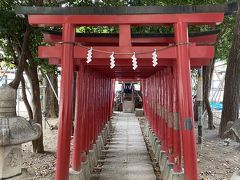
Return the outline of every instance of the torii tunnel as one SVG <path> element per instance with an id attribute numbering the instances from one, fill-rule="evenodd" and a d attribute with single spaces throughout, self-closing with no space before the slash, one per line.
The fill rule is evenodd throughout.
<path id="1" fill-rule="evenodd" d="M 217 36 L 217 31 L 198 33 L 188 33 L 188 26 L 210 25 L 215 26 L 223 21 L 224 15 L 230 6 L 218 5 L 215 6 L 143 7 L 64 7 L 20 7 L 16 9 L 17 14 L 27 14 L 30 25 L 36 26 L 61 27 L 63 33 L 45 32 L 44 39 L 50 46 L 39 46 L 38 51 L 39 58 L 48 58 L 50 64 L 61 66 L 61 87 L 58 138 L 57 151 L 56 180 L 69 180 L 69 163 L 74 171 L 80 171 L 82 161 L 86 161 L 82 156 L 82 152 L 89 153 L 102 130 L 109 121 L 113 111 L 114 88 L 115 80 L 140 81 L 143 98 L 143 104 L 145 116 L 149 123 L 152 130 L 161 144 L 161 150 L 166 152 L 169 162 L 173 163 L 173 172 L 184 172 L 184 180 L 198 180 L 198 171 L 193 116 L 191 80 L 190 69 L 208 65 L 214 54 L 214 46 Z M 173 34 L 131 34 L 131 26 L 164 26 L 173 27 Z M 114 26 L 119 28 L 118 34 L 76 34 L 76 28 L 81 26 Z M 72 122 L 73 116 L 75 120 L 72 161 L 70 164 L 70 146 Z M 74 71 L 77 73 L 75 103 L 75 114 L 73 115 L 73 105 L 72 99 L 74 91 L 73 87 Z M 131 58 L 134 53 L 137 59 L 137 68 L 133 71 Z M 156 49 L 158 64 L 153 68 L 152 54 Z M 114 51 L 115 67 L 110 68 L 110 56 Z M 91 62 L 86 63 L 88 51 L 92 50 Z"/>

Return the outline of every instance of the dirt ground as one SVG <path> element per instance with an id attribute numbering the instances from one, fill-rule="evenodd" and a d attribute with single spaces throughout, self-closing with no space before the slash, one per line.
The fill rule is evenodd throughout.
<path id="1" fill-rule="evenodd" d="M 207 123 L 206 119 L 204 122 L 203 135 L 203 143 L 202 145 L 198 145 L 198 159 L 200 178 L 202 180 L 230 180 L 230 179 L 232 175 L 235 171 L 240 170 L 240 144 L 233 141 L 232 140 L 228 146 L 227 147 L 227 143 L 225 143 L 223 139 L 218 138 L 218 130 L 220 122 L 221 114 L 220 112 L 214 112 L 214 124 L 217 128 L 213 130 L 208 130 L 207 127 Z"/>
<path id="2" fill-rule="evenodd" d="M 27 179 L 31 179 L 48 180 L 54 179 L 56 160 L 57 139 L 57 130 L 50 130 L 50 128 L 46 123 L 46 128 L 43 126 L 44 143 L 45 153 L 41 154 L 37 154 L 32 152 L 32 146 L 31 142 L 22 145 L 23 151 L 23 168 L 26 168 L 28 176 L 31 176 Z M 57 119 L 49 119 L 48 121 L 51 125 L 55 125 L 57 123 Z"/>
<path id="3" fill-rule="evenodd" d="M 214 123 L 217 129 L 211 130 L 207 130 L 206 125 L 204 126 L 203 131 L 203 145 L 198 145 L 198 150 L 199 178 L 202 180 L 230 180 L 231 176 L 235 171 L 240 170 L 240 144 L 233 141 L 227 146 L 224 140 L 218 138 L 218 128 L 220 120 L 220 113 L 216 112 L 214 114 Z M 49 180 L 54 179 L 55 168 L 56 160 L 57 134 L 57 130 L 51 130 L 47 125 L 46 130 L 44 127 L 44 145 L 46 152 L 43 154 L 38 154 L 32 153 L 32 147 L 30 143 L 23 144 L 23 166 L 27 172 L 29 179 Z M 55 118 L 48 120 L 51 125 L 55 125 L 57 121 Z M 203 124 L 207 124 L 206 120 Z"/>

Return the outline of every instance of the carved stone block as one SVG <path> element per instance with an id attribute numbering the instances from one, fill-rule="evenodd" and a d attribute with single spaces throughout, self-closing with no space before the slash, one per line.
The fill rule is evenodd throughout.
<path id="1" fill-rule="evenodd" d="M 16 116 L 16 90 L 8 86 L 4 86 L 0 87 L 0 95 L 1 93 L 0 100 L 0 117 L 12 116 Z"/>
<path id="2" fill-rule="evenodd" d="M 135 116 L 138 117 L 143 117 L 144 116 L 144 112 L 143 109 L 136 108 L 135 111 Z"/>
<path id="3" fill-rule="evenodd" d="M 22 154 L 21 145 L 13 145 L 11 146 L 1 146 L 0 149 L 0 179 L 15 177 L 19 175 L 21 175 Z"/>

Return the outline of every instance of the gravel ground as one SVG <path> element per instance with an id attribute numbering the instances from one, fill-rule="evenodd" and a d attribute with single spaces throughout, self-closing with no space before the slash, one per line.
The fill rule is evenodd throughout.
<path id="1" fill-rule="evenodd" d="M 214 122 L 216 129 L 212 130 L 208 130 L 206 124 L 207 124 L 206 120 L 204 123 L 203 134 L 203 142 L 202 146 L 198 145 L 199 177 L 202 180 L 230 180 L 231 176 L 235 171 L 240 170 L 240 144 L 232 141 L 227 147 L 222 139 L 218 138 L 218 130 L 220 119 L 220 112 L 214 112 L 215 117 Z M 54 179 L 55 168 L 56 160 L 56 152 L 57 130 L 52 130 L 52 132 L 48 126 L 44 131 L 44 138 L 45 154 L 38 154 L 32 153 L 32 147 L 30 143 L 23 144 L 23 166 L 26 170 L 29 177 L 28 179 L 34 179 L 49 180 Z M 56 119 L 50 119 L 49 122 L 50 124 L 55 125 L 57 121 Z"/>
<path id="2" fill-rule="evenodd" d="M 203 136 L 203 142 L 202 146 L 198 145 L 198 153 L 199 167 L 200 179 L 203 180 L 230 180 L 230 179 L 234 172 L 240 170 L 240 144 L 233 141 L 231 141 L 229 145 L 227 145 L 222 138 L 221 140 L 218 136 L 218 130 L 220 122 L 221 114 L 220 112 L 214 112 L 214 124 L 217 128 L 213 130 L 208 130 L 207 127 L 207 120 L 204 121 Z"/>
<path id="3" fill-rule="evenodd" d="M 44 138 L 44 143 L 45 153 L 41 154 L 33 153 L 32 150 L 32 146 L 31 142 L 23 144 L 22 146 L 23 150 L 23 168 L 26 168 L 28 176 L 31 176 L 27 179 L 29 179 L 49 180 L 54 179 L 55 168 L 56 162 L 56 157 L 57 137 L 57 130 L 50 130 L 48 124 L 46 128 L 47 129 L 43 128 Z M 51 125 L 55 125 L 57 121 L 57 119 L 52 119 L 48 120 Z"/>

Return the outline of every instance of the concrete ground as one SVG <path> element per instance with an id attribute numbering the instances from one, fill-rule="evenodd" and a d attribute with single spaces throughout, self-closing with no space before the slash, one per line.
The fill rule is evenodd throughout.
<path id="1" fill-rule="evenodd" d="M 143 137 L 141 131 L 139 123 L 137 119 L 134 114 L 128 113 L 116 113 L 116 116 L 114 116 L 113 123 L 115 130 L 113 134 L 112 140 L 110 143 L 109 147 L 103 167 L 99 177 L 100 180 L 155 180 L 156 178 L 153 170 L 152 163 L 149 157 Z"/>

